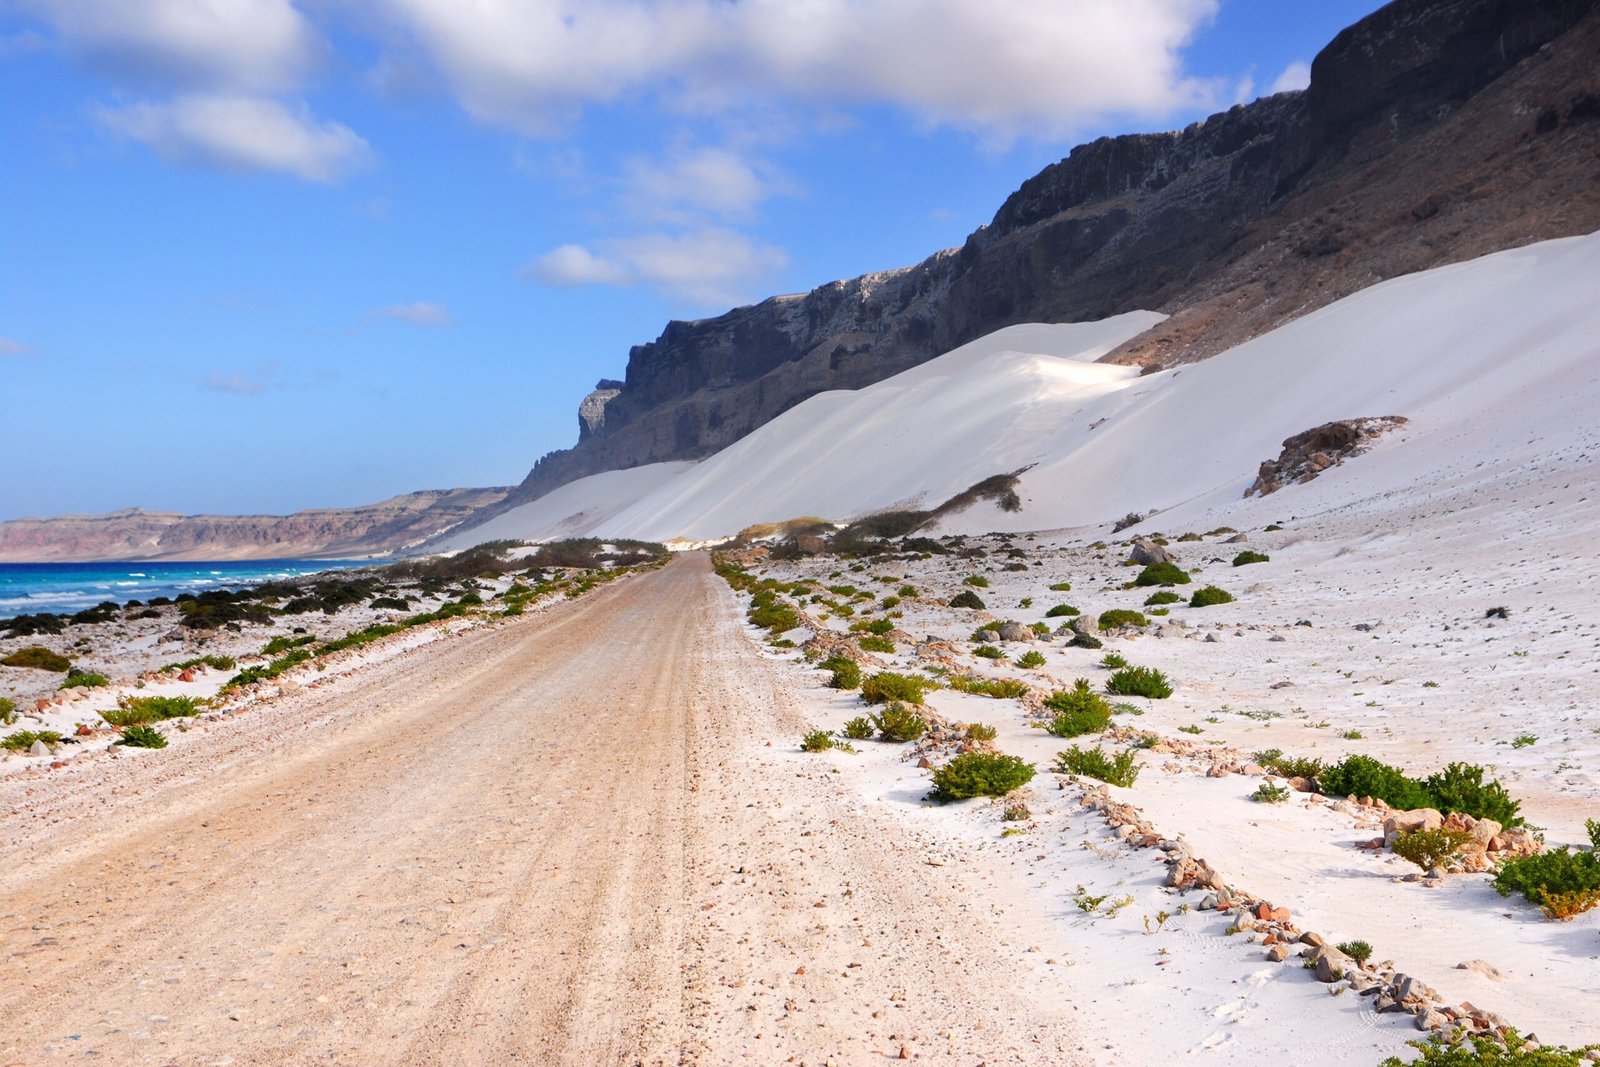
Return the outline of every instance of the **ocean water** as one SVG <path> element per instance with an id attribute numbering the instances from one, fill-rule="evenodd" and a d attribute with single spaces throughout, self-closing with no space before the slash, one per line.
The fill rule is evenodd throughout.
<path id="1" fill-rule="evenodd" d="M 273 580 L 326 571 L 369 565 L 370 561 L 308 560 L 291 559 L 217 562 L 6 563 L 0 563 L 0 619 L 22 614 L 74 612 L 107 601 L 123 602 L 224 588 L 236 589 Z"/>

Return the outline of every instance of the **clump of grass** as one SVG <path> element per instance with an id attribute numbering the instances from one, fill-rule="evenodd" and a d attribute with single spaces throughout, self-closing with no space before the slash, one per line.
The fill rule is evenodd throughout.
<path id="1" fill-rule="evenodd" d="M 1106 691 L 1114 695 L 1129 696 L 1140 696 L 1152 699 L 1164 699 L 1172 696 L 1173 688 L 1164 673 L 1156 669 L 1132 665 L 1117 671 L 1107 680 Z"/>
<path id="2" fill-rule="evenodd" d="M 994 740 L 997 735 L 997 730 L 994 726 L 982 723 L 972 723 L 967 726 L 965 733 L 967 738 L 971 740 L 988 742 Z"/>
<path id="3" fill-rule="evenodd" d="M 62 736 L 59 732 L 47 730 L 37 731 L 24 730 L 15 732 L 0 739 L 0 748 L 9 751 L 26 751 L 36 742 L 42 742 L 47 745 L 53 746 L 62 740 Z"/>
<path id="4" fill-rule="evenodd" d="M 897 701 L 920 705 L 924 702 L 924 694 L 930 683 L 924 678 L 892 672 L 879 672 L 864 680 L 861 687 L 862 698 L 869 704 L 878 704 Z"/>
<path id="5" fill-rule="evenodd" d="M 120 737 L 116 744 L 128 747 L 154 749 L 166 748 L 168 744 L 167 738 L 151 725 L 137 724 L 124 728 Z"/>
<path id="6" fill-rule="evenodd" d="M 1232 561 L 1232 566 L 1237 567 L 1257 563 L 1270 562 L 1270 558 L 1267 554 L 1250 550 L 1245 550 L 1237 554 Z"/>
<path id="7" fill-rule="evenodd" d="M 1414 831 L 1398 835 L 1393 847 L 1396 854 L 1427 871 L 1443 866 L 1458 856 L 1461 850 L 1473 838 L 1469 832 L 1441 828 Z"/>
<path id="8" fill-rule="evenodd" d="M 994 660 L 1005 659 L 1005 653 L 996 646 L 988 644 L 983 644 L 973 650 L 973 654 L 978 657 Z"/>
<path id="9" fill-rule="evenodd" d="M 804 735 L 800 743 L 800 750 L 808 753 L 818 753 L 830 750 L 837 746 L 837 742 L 827 730 L 814 729 Z"/>
<path id="10" fill-rule="evenodd" d="M 1290 798 L 1290 790 L 1282 786 L 1267 783 L 1263 783 L 1254 792 L 1249 795 L 1248 799 L 1261 803 L 1286 803 Z"/>
<path id="11" fill-rule="evenodd" d="M 1016 660 L 1017 666 L 1026 669 L 1032 669 L 1045 665 L 1046 657 L 1037 650 L 1029 650 Z"/>
<path id="12" fill-rule="evenodd" d="M 1101 732 L 1110 724 L 1112 712 L 1107 702 L 1092 690 L 1089 679 L 1076 679 L 1073 689 L 1055 692 L 1043 702 L 1045 707 L 1055 713 L 1045 729 L 1054 736 L 1068 738 Z"/>
<path id="13" fill-rule="evenodd" d="M 988 588 L 990 583 L 987 578 L 981 575 L 970 575 L 963 579 L 963 584 L 978 588 Z"/>
<path id="14" fill-rule="evenodd" d="M 969 589 L 959 593 L 949 600 L 948 605 L 955 608 L 964 608 L 980 610 L 985 609 L 986 605 L 978 595 Z"/>
<path id="15" fill-rule="evenodd" d="M 1134 750 L 1126 750 L 1109 757 L 1101 746 L 1088 750 L 1075 745 L 1058 754 L 1053 770 L 1057 773 L 1089 777 L 1122 787 L 1132 787 L 1139 773 Z"/>
<path id="16" fill-rule="evenodd" d="M 1049 590 L 1059 592 L 1070 592 L 1072 587 L 1070 582 L 1061 581 L 1063 582 L 1052 583 L 1048 587 Z"/>
<path id="17" fill-rule="evenodd" d="M 59 685 L 58 689 L 63 689 L 79 687 L 92 688 L 109 686 L 110 681 L 104 674 L 84 671 L 73 667 Z"/>
<path id="18" fill-rule="evenodd" d="M 1045 612 L 1045 618 L 1066 617 L 1072 617 L 1077 616 L 1081 613 L 1079 609 L 1071 604 L 1062 604 L 1054 605 Z"/>
<path id="19" fill-rule="evenodd" d="M 863 740 L 870 739 L 876 731 L 873 724 L 868 718 L 861 716 L 856 716 L 846 722 L 843 728 L 844 735 L 850 740 Z"/>
<path id="20" fill-rule="evenodd" d="M 14 723 L 16 719 L 15 702 L 12 698 L 0 698 L 0 725 L 10 725 Z"/>
<path id="21" fill-rule="evenodd" d="M 1189 584 L 1191 580 L 1190 575 L 1175 563 L 1167 562 L 1159 562 L 1146 565 L 1134 579 L 1134 586 L 1167 586 Z"/>
<path id="22" fill-rule="evenodd" d="M 1099 665 L 1104 668 L 1113 670 L 1125 668 L 1129 665 L 1127 660 L 1119 653 L 1111 652 L 1107 654 L 1100 660 Z"/>
<path id="23" fill-rule="evenodd" d="M 895 653 L 895 644 L 890 638 L 874 635 L 866 635 L 859 640 L 859 645 L 864 651 L 889 654 Z"/>
<path id="24" fill-rule="evenodd" d="M 1029 689 L 1026 683 L 1016 679 L 1004 679 L 984 678 L 968 675 L 955 674 L 949 677 L 948 682 L 950 688 L 959 692 L 985 696 L 997 699 L 1015 699 L 1024 695 Z"/>
<path id="25" fill-rule="evenodd" d="M 22 668 L 35 669 L 56 673 L 67 672 L 71 667 L 71 659 L 41 646 L 29 646 L 17 650 L 0 659 L 0 665 Z"/>
<path id="26" fill-rule="evenodd" d="M 931 798 L 942 803 L 982 796 L 1004 796 L 1030 782 L 1036 772 L 1034 766 L 1018 757 L 1000 753 L 975 751 L 959 755 L 943 766 L 934 770 Z"/>
<path id="27" fill-rule="evenodd" d="M 855 660 L 840 654 L 835 654 L 822 661 L 818 666 L 832 672 L 827 684 L 831 689 L 852 690 L 860 687 L 862 678 L 859 664 Z"/>
<path id="28" fill-rule="evenodd" d="M 895 702 L 889 704 L 880 712 L 872 716 L 872 722 L 878 733 L 878 740 L 893 743 L 911 742 L 918 739 L 926 732 L 927 724 L 925 719 L 903 703 Z"/>
<path id="29" fill-rule="evenodd" d="M 1148 625 L 1148 620 L 1143 613 L 1128 609 L 1113 609 L 1102 613 L 1099 617 L 1099 628 L 1103 631 L 1108 631 L 1123 626 L 1129 626 L 1142 627 Z"/>
<path id="30" fill-rule="evenodd" d="M 1358 963 L 1363 964 L 1371 957 L 1373 950 L 1371 944 L 1363 940 L 1353 940 L 1337 944 L 1339 951 Z"/>
<path id="31" fill-rule="evenodd" d="M 1230 593 L 1214 585 L 1209 585 L 1193 592 L 1188 605 L 1197 608 L 1212 606 L 1233 602 L 1234 598 Z"/>
<path id="32" fill-rule="evenodd" d="M 1315 779 L 1324 769 L 1324 763 L 1319 759 L 1308 757 L 1296 757 L 1286 756 L 1277 748 L 1255 753 L 1255 761 L 1265 768 L 1284 778 L 1296 778 Z"/>
<path id="33" fill-rule="evenodd" d="M 1151 594 L 1143 603 L 1148 607 L 1155 607 L 1182 602 L 1184 598 L 1179 594 L 1170 590 L 1164 589 Z"/>
<path id="34" fill-rule="evenodd" d="M 187 718 L 197 716 L 203 709 L 199 701 L 187 696 L 151 696 L 147 697 L 125 697 L 120 700 L 117 708 L 100 712 L 101 717 L 110 725 L 120 727 L 148 724 L 175 718 Z"/>

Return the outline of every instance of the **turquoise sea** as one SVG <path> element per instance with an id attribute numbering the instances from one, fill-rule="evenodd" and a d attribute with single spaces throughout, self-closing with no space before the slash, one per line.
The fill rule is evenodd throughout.
<path id="1" fill-rule="evenodd" d="M 271 560 L 207 562 L 0 563 L 0 619 L 22 614 L 74 612 L 106 601 L 125 602 L 222 588 L 237 589 L 269 581 L 324 571 L 371 565 L 371 561 L 285 559 Z"/>

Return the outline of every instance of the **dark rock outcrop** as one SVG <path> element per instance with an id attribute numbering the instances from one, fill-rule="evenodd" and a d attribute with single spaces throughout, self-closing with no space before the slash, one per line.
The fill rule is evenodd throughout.
<path id="1" fill-rule="evenodd" d="M 1366 451 L 1382 435 L 1407 423 L 1407 419 L 1398 415 L 1331 421 L 1284 440 L 1282 450 L 1277 458 L 1261 463 L 1256 479 L 1243 496 L 1269 495 L 1287 484 L 1311 481 L 1324 471 Z"/>
<path id="2" fill-rule="evenodd" d="M 1001 327 L 1025 321 L 1079 321 L 1146 307 L 1172 316 L 1109 357 L 1122 362 L 1167 365 L 1201 359 L 1382 279 L 1538 240 L 1600 229 L 1600 17 L 1596 0 L 1396 0 L 1338 35 L 1314 60 L 1310 88 L 1236 107 L 1178 132 L 1106 138 L 1081 146 L 1027 182 L 961 248 L 938 253 L 916 266 L 827 284 L 804 295 L 778 297 L 707 320 L 670 323 L 657 340 L 633 348 L 620 392 L 586 398 L 577 447 L 545 456 L 502 506 L 533 499 L 570 480 L 600 471 L 711 454 L 819 391 L 868 385 Z"/>

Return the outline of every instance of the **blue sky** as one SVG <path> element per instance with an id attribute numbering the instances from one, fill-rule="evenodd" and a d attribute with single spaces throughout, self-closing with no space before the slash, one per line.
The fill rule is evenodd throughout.
<path id="1" fill-rule="evenodd" d="M 367 502 L 412 489 L 515 483 L 542 453 L 576 440 L 576 404 L 599 377 L 621 377 L 630 345 L 653 339 L 668 319 L 706 317 L 739 303 L 915 261 L 964 239 L 1026 178 L 1093 136 L 1176 127 L 1242 100 L 1304 83 L 1307 61 L 1341 28 L 1379 6 L 1374 0 L 985 0 L 479 0 L 0 0 L 0 382 L 9 462 L 0 464 L 0 518 L 138 506 L 187 512 L 266 513 Z"/>

